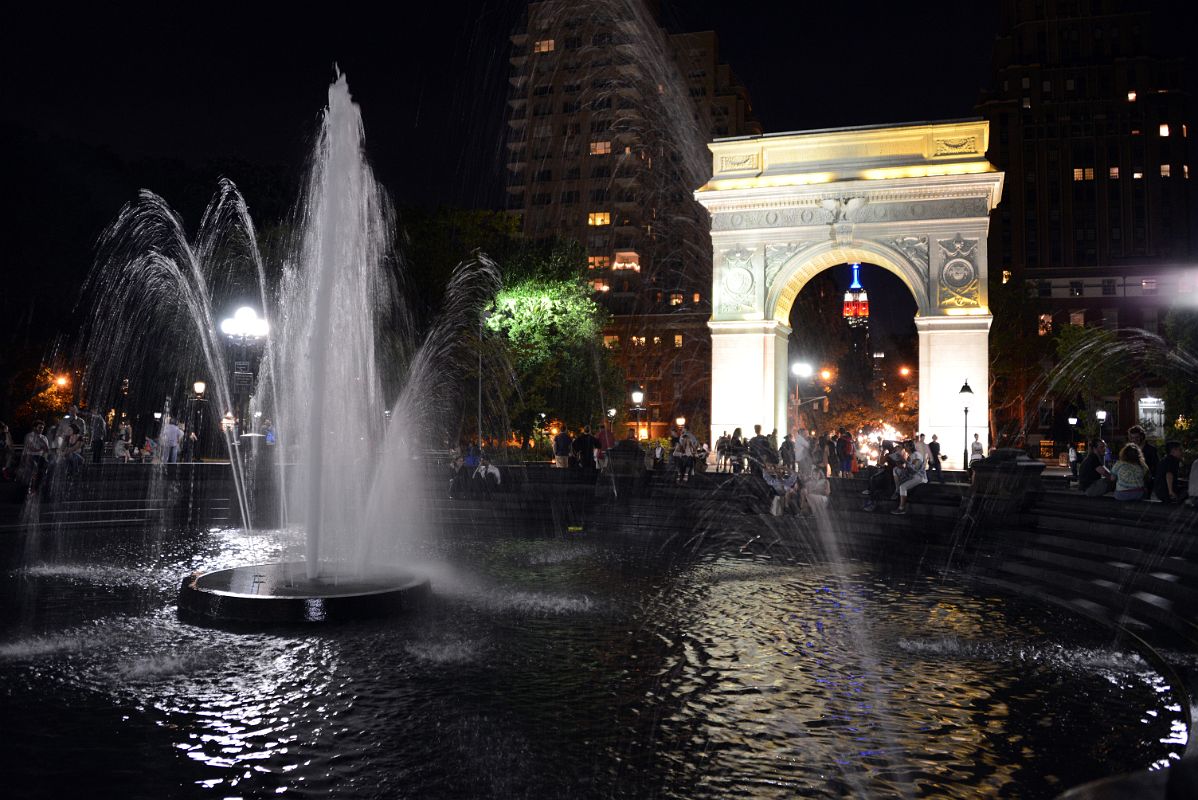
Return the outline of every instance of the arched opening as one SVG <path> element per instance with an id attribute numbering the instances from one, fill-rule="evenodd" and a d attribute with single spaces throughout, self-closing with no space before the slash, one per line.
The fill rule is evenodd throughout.
<path id="1" fill-rule="evenodd" d="M 918 423 L 918 336 L 914 321 L 918 305 L 905 282 L 889 270 L 867 262 L 859 265 L 856 285 L 852 265 L 842 264 L 817 272 L 799 290 L 788 314 L 787 428 L 822 432 L 842 426 L 871 434 L 883 431 L 889 439 L 896 432 L 910 436 Z M 846 303 L 853 315 L 846 319 Z"/>

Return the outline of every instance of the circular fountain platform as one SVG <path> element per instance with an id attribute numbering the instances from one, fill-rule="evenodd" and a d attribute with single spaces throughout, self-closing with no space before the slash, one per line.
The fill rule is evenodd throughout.
<path id="1" fill-rule="evenodd" d="M 178 604 L 180 615 L 215 622 L 266 624 L 321 622 L 340 622 L 395 615 L 408 611 L 428 598 L 432 594 L 428 577 L 401 569 L 384 576 L 323 575 L 315 579 L 307 578 L 304 564 L 300 561 L 239 567 L 205 573 L 193 573 L 183 578 Z"/>

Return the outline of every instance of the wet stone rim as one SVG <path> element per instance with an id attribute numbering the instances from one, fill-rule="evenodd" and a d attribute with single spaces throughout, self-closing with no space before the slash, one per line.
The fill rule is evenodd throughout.
<path id="1" fill-rule="evenodd" d="M 428 577 L 406 570 L 399 570 L 386 578 L 368 579 L 355 578 L 343 579 L 327 578 L 310 581 L 305 578 L 303 563 L 289 562 L 247 566 L 188 575 L 182 581 L 178 602 L 179 616 L 192 621 L 219 623 L 294 624 L 321 622 L 344 622 L 397 615 L 411 611 L 432 596 Z"/>

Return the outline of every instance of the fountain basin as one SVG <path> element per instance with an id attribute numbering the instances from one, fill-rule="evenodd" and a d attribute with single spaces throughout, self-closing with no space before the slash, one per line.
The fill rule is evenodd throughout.
<path id="1" fill-rule="evenodd" d="M 177 607 L 181 616 L 200 621 L 255 624 L 334 623 L 402 614 L 419 605 L 432 594 L 428 577 L 406 570 L 397 570 L 383 576 L 325 575 L 309 580 L 303 562 L 286 562 L 238 567 L 188 575 L 182 580 Z"/>

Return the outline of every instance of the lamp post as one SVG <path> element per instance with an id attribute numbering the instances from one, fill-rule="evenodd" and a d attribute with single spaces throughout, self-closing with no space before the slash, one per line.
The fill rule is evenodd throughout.
<path id="1" fill-rule="evenodd" d="M 254 375 L 248 357 L 248 346 L 266 337 L 270 329 L 267 320 L 258 317 L 257 312 L 252 307 L 244 306 L 237 309 L 233 316 L 220 321 L 220 331 L 239 347 L 239 360 L 235 361 L 232 375 L 234 394 L 236 398 L 236 419 L 241 420 L 244 415 L 242 404 L 242 390 L 252 388 Z"/>
<path id="2" fill-rule="evenodd" d="M 969 465 L 968 415 L 968 405 L 964 405 L 964 435 L 963 458 L 963 468 L 967 469 Z M 973 394 L 973 390 L 969 387 L 967 378 L 958 392 L 964 402 L 968 403 L 970 398 Z"/>
<path id="3" fill-rule="evenodd" d="M 1095 416 L 1099 423 L 1099 437 L 1100 439 L 1104 438 L 1103 430 L 1106 419 L 1107 419 L 1108 413 L 1105 409 L 1099 409 L 1095 411 Z"/>
<path id="4" fill-rule="evenodd" d="M 202 451 L 202 431 L 204 394 L 206 390 L 206 383 L 200 379 L 193 383 L 194 396 L 193 411 L 188 421 L 191 426 L 191 434 L 196 437 L 192 458 L 197 461 L 200 459 Z"/>
<path id="5" fill-rule="evenodd" d="M 803 420 L 799 419 L 799 414 L 803 413 L 803 382 L 815 374 L 815 368 L 806 362 L 796 362 L 791 365 L 791 371 L 794 375 L 794 423 L 795 429 L 802 428 Z"/>
<path id="6" fill-rule="evenodd" d="M 644 392 L 643 387 L 639 387 L 631 392 L 631 399 L 633 403 L 632 410 L 636 413 L 637 425 L 637 439 L 643 438 L 647 439 L 649 435 L 641 436 L 643 430 L 641 426 L 642 414 L 644 410 L 642 404 L 644 400 Z"/>

